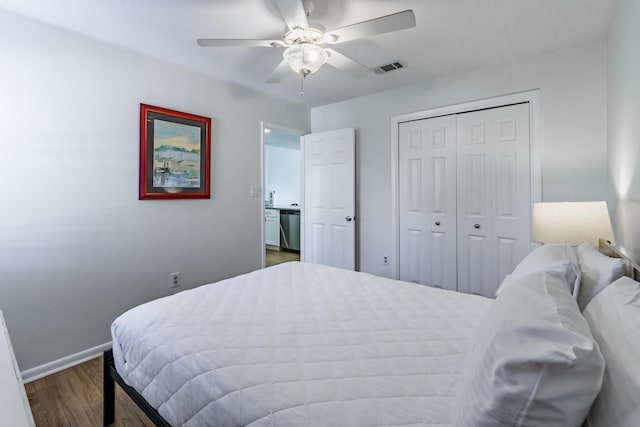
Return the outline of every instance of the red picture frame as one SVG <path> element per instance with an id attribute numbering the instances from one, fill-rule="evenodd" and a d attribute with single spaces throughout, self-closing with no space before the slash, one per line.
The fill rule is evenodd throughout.
<path id="1" fill-rule="evenodd" d="M 210 199 L 211 124 L 211 118 L 140 103 L 140 161 L 139 200 L 158 199 Z"/>

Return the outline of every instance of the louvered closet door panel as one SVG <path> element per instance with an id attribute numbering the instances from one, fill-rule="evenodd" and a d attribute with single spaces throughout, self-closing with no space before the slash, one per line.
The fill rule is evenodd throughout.
<path id="1" fill-rule="evenodd" d="M 456 199 L 455 194 L 456 188 L 455 163 L 456 129 L 454 115 L 403 123 L 399 127 L 399 158 L 400 248 L 399 259 L 401 280 L 456 290 Z"/>
<path id="2" fill-rule="evenodd" d="M 472 112 L 457 115 L 458 158 L 457 183 L 458 246 L 457 250 L 458 268 L 458 287 L 459 291 L 493 297 L 496 289 L 504 278 L 530 250 L 531 183 L 530 179 L 529 108 L 528 103 L 510 106 Z"/>

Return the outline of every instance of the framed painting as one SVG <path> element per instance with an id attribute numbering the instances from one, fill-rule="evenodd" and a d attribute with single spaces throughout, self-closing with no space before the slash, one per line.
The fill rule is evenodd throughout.
<path id="1" fill-rule="evenodd" d="M 211 118 L 195 115 L 140 103 L 140 162 L 139 199 L 210 199 L 210 180 Z"/>

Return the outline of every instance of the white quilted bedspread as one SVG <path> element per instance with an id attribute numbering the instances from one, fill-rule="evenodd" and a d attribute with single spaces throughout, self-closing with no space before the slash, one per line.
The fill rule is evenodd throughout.
<path id="1" fill-rule="evenodd" d="M 136 389 L 174 426 L 441 426 L 450 424 L 449 404 L 466 349 L 468 337 L 491 301 L 482 297 L 452 292 L 324 266 L 294 262 L 280 265 L 186 291 L 136 307 L 116 319 L 112 326 L 114 354 L 117 369 L 126 382 Z"/>

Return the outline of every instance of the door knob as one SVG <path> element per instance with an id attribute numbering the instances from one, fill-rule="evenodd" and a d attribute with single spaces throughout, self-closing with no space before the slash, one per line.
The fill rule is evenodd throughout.
<path id="1" fill-rule="evenodd" d="M 474 228 L 476 229 L 480 229 L 482 227 L 478 224 L 474 224 Z"/>
<path id="2" fill-rule="evenodd" d="M 436 221 L 435 224 L 436 226 L 440 226 L 441 224 L 441 222 L 440 221 Z"/>
<path id="3" fill-rule="evenodd" d="M 348 222 L 351 222 L 353 218 L 351 216 L 347 216 L 346 218 L 345 216 L 345 220 Z"/>

